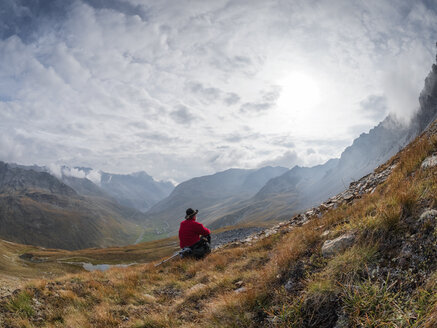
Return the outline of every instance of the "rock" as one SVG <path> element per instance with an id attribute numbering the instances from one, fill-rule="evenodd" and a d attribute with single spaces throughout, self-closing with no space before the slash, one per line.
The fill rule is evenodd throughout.
<path id="1" fill-rule="evenodd" d="M 347 316 L 344 314 L 342 314 L 338 316 L 338 319 L 334 327 L 335 328 L 346 328 L 350 327 L 349 321 Z"/>
<path id="2" fill-rule="evenodd" d="M 436 154 L 428 157 L 422 162 L 421 167 L 422 168 L 424 169 L 433 167 L 437 165 L 437 156 Z"/>
<path id="3" fill-rule="evenodd" d="M 204 288 L 207 287 L 206 285 L 202 283 L 199 283 L 191 287 L 188 291 L 190 293 L 195 293 Z"/>
<path id="4" fill-rule="evenodd" d="M 428 209 L 430 210 L 425 210 L 421 215 L 419 219 L 419 222 L 424 222 L 429 220 L 436 219 L 437 217 L 437 210 L 433 209 Z"/>
<path id="5" fill-rule="evenodd" d="M 284 286 L 285 290 L 289 293 L 293 292 L 295 290 L 294 285 L 295 285 L 293 281 L 294 280 L 289 279 L 291 280 L 288 280 L 286 284 Z"/>
<path id="6" fill-rule="evenodd" d="M 324 231 L 321 235 L 323 237 L 324 237 L 330 234 L 330 230 L 328 230 Z"/>
<path id="7" fill-rule="evenodd" d="M 404 258 L 411 257 L 412 253 L 412 245 L 408 243 L 405 243 L 402 248 L 399 255 L 401 257 L 406 257 Z"/>
<path id="8" fill-rule="evenodd" d="M 244 284 L 244 282 L 240 280 L 241 281 L 236 282 L 235 285 L 236 287 L 241 288 Z"/>
<path id="9" fill-rule="evenodd" d="M 295 265 L 291 267 L 289 272 L 288 275 L 288 280 L 284 286 L 285 290 L 289 293 L 292 293 L 297 291 L 301 289 L 302 285 L 301 280 L 304 279 L 305 275 L 305 270 L 303 262 L 299 261 Z"/>
<path id="10" fill-rule="evenodd" d="M 310 216 L 314 215 L 314 210 L 310 210 L 305 213 L 306 216 Z"/>
<path id="11" fill-rule="evenodd" d="M 245 287 L 241 287 L 235 290 L 233 291 L 238 294 L 246 291 L 248 289 Z"/>
<path id="12" fill-rule="evenodd" d="M 35 307 L 39 308 L 43 306 L 44 305 L 40 302 L 39 301 L 37 298 L 33 298 L 32 300 L 34 304 Z"/>
<path id="13" fill-rule="evenodd" d="M 352 193 L 347 193 L 343 196 L 343 200 L 348 201 L 352 200 L 354 198 L 354 194 Z"/>
<path id="14" fill-rule="evenodd" d="M 325 241 L 322 247 L 322 253 L 323 257 L 329 257 L 335 255 L 340 252 L 351 246 L 353 244 L 355 237 L 352 233 L 347 233 L 333 240 L 329 240 Z"/>
<path id="15" fill-rule="evenodd" d="M 146 301 L 151 303 L 156 301 L 156 298 L 153 296 L 149 294 L 144 294 L 143 297 Z"/>

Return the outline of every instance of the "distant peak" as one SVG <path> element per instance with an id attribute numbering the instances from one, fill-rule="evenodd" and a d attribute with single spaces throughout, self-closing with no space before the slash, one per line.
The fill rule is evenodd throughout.
<path id="1" fill-rule="evenodd" d="M 138 177 L 148 177 L 153 178 L 148 174 L 146 173 L 148 172 L 142 171 L 137 171 L 139 172 L 134 172 L 130 174 L 131 176 Z"/>

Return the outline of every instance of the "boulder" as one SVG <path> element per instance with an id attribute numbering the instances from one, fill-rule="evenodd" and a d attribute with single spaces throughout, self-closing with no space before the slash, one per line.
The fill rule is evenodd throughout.
<path id="1" fill-rule="evenodd" d="M 329 230 L 324 231 L 321 235 L 323 237 L 325 237 L 329 235 L 331 231 Z"/>
<path id="2" fill-rule="evenodd" d="M 245 287 L 241 287 L 235 290 L 233 291 L 238 294 L 243 292 L 247 291 L 247 288 Z"/>
<path id="3" fill-rule="evenodd" d="M 244 282 L 240 280 L 241 281 L 237 281 L 235 284 L 235 285 L 237 288 L 241 288 L 244 284 Z"/>
<path id="4" fill-rule="evenodd" d="M 285 290 L 290 293 L 291 292 L 294 290 L 294 284 L 293 280 L 289 279 L 291 280 L 288 280 L 284 286 Z"/>
<path id="5" fill-rule="evenodd" d="M 207 287 L 206 285 L 202 283 L 199 283 L 191 287 L 188 291 L 189 294 L 193 294 L 198 292 L 203 289 Z"/>
<path id="6" fill-rule="evenodd" d="M 329 240 L 325 241 L 322 247 L 322 253 L 323 257 L 329 257 L 333 256 L 351 246 L 355 240 L 355 236 L 351 233 L 347 233 L 333 240 Z"/>
<path id="7" fill-rule="evenodd" d="M 424 222 L 429 220 L 436 219 L 437 217 L 437 210 L 433 209 L 428 209 L 430 210 L 425 210 L 421 215 L 419 219 L 420 222 Z"/>
<path id="8" fill-rule="evenodd" d="M 437 155 L 433 155 L 428 157 L 422 162 L 421 167 L 422 168 L 424 169 L 433 167 L 437 165 Z"/>
<path id="9" fill-rule="evenodd" d="M 297 291 L 301 289 L 302 285 L 301 280 L 303 280 L 305 276 L 306 271 L 305 270 L 304 263 L 300 261 L 290 268 L 288 276 L 288 280 L 284 286 L 285 290 L 289 293 L 292 293 Z"/>

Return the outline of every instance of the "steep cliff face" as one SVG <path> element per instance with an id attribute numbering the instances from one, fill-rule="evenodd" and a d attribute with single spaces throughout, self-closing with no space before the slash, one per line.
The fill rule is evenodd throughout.
<path id="1" fill-rule="evenodd" d="M 433 64 L 431 71 L 425 80 L 425 85 L 419 97 L 420 109 L 416 116 L 413 118 L 412 125 L 414 129 L 413 131 L 417 134 L 422 131 L 428 127 L 430 123 L 437 119 L 437 65 Z"/>

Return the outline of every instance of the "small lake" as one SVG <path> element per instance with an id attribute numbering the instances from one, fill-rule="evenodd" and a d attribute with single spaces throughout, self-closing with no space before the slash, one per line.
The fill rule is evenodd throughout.
<path id="1" fill-rule="evenodd" d="M 88 271 L 97 271 L 95 270 L 101 271 L 105 271 L 111 268 L 116 267 L 127 267 L 135 264 L 137 263 L 123 264 L 113 264 L 115 265 L 107 264 L 96 264 L 81 262 L 83 268 Z"/>
<path id="2" fill-rule="evenodd" d="M 95 270 L 101 271 L 105 271 L 111 268 L 117 267 L 122 268 L 137 264 L 138 263 L 120 264 L 96 264 L 85 262 L 60 262 L 60 263 L 73 265 L 80 266 L 87 271 L 97 271 Z"/>

